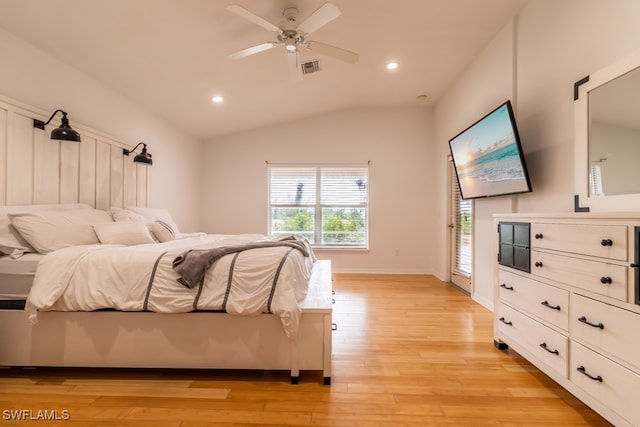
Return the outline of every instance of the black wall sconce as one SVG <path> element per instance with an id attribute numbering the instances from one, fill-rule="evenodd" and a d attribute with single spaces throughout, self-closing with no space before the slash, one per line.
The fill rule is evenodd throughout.
<path id="1" fill-rule="evenodd" d="M 136 155 L 133 160 L 135 164 L 136 163 L 146 165 L 153 165 L 152 159 L 152 155 L 147 152 L 146 143 L 139 142 L 131 151 L 123 147 L 123 155 L 128 156 L 132 153 L 141 145 L 143 146 L 141 153 Z"/>
<path id="2" fill-rule="evenodd" d="M 81 138 L 79 133 L 70 127 L 66 112 L 58 108 L 51 116 L 47 122 L 36 119 L 33 120 L 33 124 L 34 128 L 45 130 L 45 126 L 50 123 L 54 116 L 60 111 L 63 115 L 61 124 L 58 128 L 54 129 L 51 133 L 51 140 L 59 140 L 68 141 L 81 142 Z"/>

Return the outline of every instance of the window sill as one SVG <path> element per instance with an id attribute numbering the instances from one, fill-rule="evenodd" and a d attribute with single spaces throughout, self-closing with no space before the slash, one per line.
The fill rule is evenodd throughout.
<path id="1" fill-rule="evenodd" d="M 312 246 L 313 252 L 345 252 L 364 253 L 368 253 L 370 248 L 366 247 L 346 247 L 324 246 Z"/>

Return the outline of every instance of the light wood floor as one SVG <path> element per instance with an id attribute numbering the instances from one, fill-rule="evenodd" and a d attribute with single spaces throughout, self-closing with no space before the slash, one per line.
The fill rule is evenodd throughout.
<path id="1" fill-rule="evenodd" d="M 193 427 L 261 425 L 373 426 L 605 426 L 609 424 L 512 351 L 498 351 L 493 346 L 491 313 L 454 287 L 427 276 L 335 275 L 335 300 L 334 319 L 338 328 L 333 334 L 332 386 L 322 386 L 321 373 L 301 372 L 301 384 L 289 385 L 288 372 L 260 372 L 74 369 L 0 369 L 0 427 L 34 425 L 82 426 Z M 33 418 L 42 410 L 68 411 L 70 421 L 6 421 L 6 410 L 30 410 Z"/>

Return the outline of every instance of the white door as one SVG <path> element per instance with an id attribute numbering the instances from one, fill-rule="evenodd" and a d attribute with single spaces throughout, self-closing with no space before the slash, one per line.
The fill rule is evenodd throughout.
<path id="1" fill-rule="evenodd" d="M 453 164 L 450 159 L 448 163 L 449 171 L 449 182 L 450 216 L 449 221 L 451 253 L 450 256 L 450 281 L 454 284 L 470 294 L 472 291 L 472 272 L 473 202 L 470 200 L 462 200 Z"/>

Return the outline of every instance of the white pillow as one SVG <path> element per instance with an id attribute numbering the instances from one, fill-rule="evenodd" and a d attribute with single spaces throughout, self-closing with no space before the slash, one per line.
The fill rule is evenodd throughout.
<path id="1" fill-rule="evenodd" d="M 29 244 L 11 224 L 9 218 L 5 215 L 6 219 L 0 216 L 0 253 L 6 254 L 15 259 L 28 252 L 36 252 Z"/>
<path id="2" fill-rule="evenodd" d="M 162 221 L 156 221 L 156 222 L 148 224 L 149 229 L 153 234 L 155 236 L 156 240 L 162 243 L 173 240 L 177 237 L 170 226 Z"/>
<path id="3" fill-rule="evenodd" d="M 27 252 L 36 252 L 34 248 L 25 240 L 12 224 L 8 215 L 11 213 L 22 213 L 47 210 L 61 210 L 84 209 L 91 209 L 90 205 L 75 203 L 73 204 L 58 204 L 36 205 L 28 205 L 0 206 L 0 252 L 10 256 L 12 258 L 18 258 Z"/>
<path id="4" fill-rule="evenodd" d="M 172 229 L 174 236 L 180 233 L 177 225 L 171 216 L 168 210 L 159 208 L 135 207 L 126 207 L 126 210 L 142 215 L 146 219 L 148 223 L 153 223 L 157 221 L 161 221 L 168 225 Z"/>
<path id="5" fill-rule="evenodd" d="M 156 243 L 152 237 L 146 224 L 140 222 L 124 221 L 119 222 L 114 222 L 95 225 L 94 228 L 100 242 L 104 244 L 137 245 L 139 244 Z"/>
<path id="6" fill-rule="evenodd" d="M 139 214 L 132 211 L 117 207 L 111 207 L 109 212 L 114 221 L 118 222 L 121 221 L 139 222 L 146 223 L 147 219 L 143 216 Z"/>
<path id="7" fill-rule="evenodd" d="M 39 253 L 45 254 L 55 250 L 70 246 L 100 243 L 93 227 L 98 224 L 112 222 L 110 215 L 104 211 L 92 209 L 78 209 L 63 211 L 43 211 L 23 213 L 9 213 L 11 223 L 24 239 Z"/>

